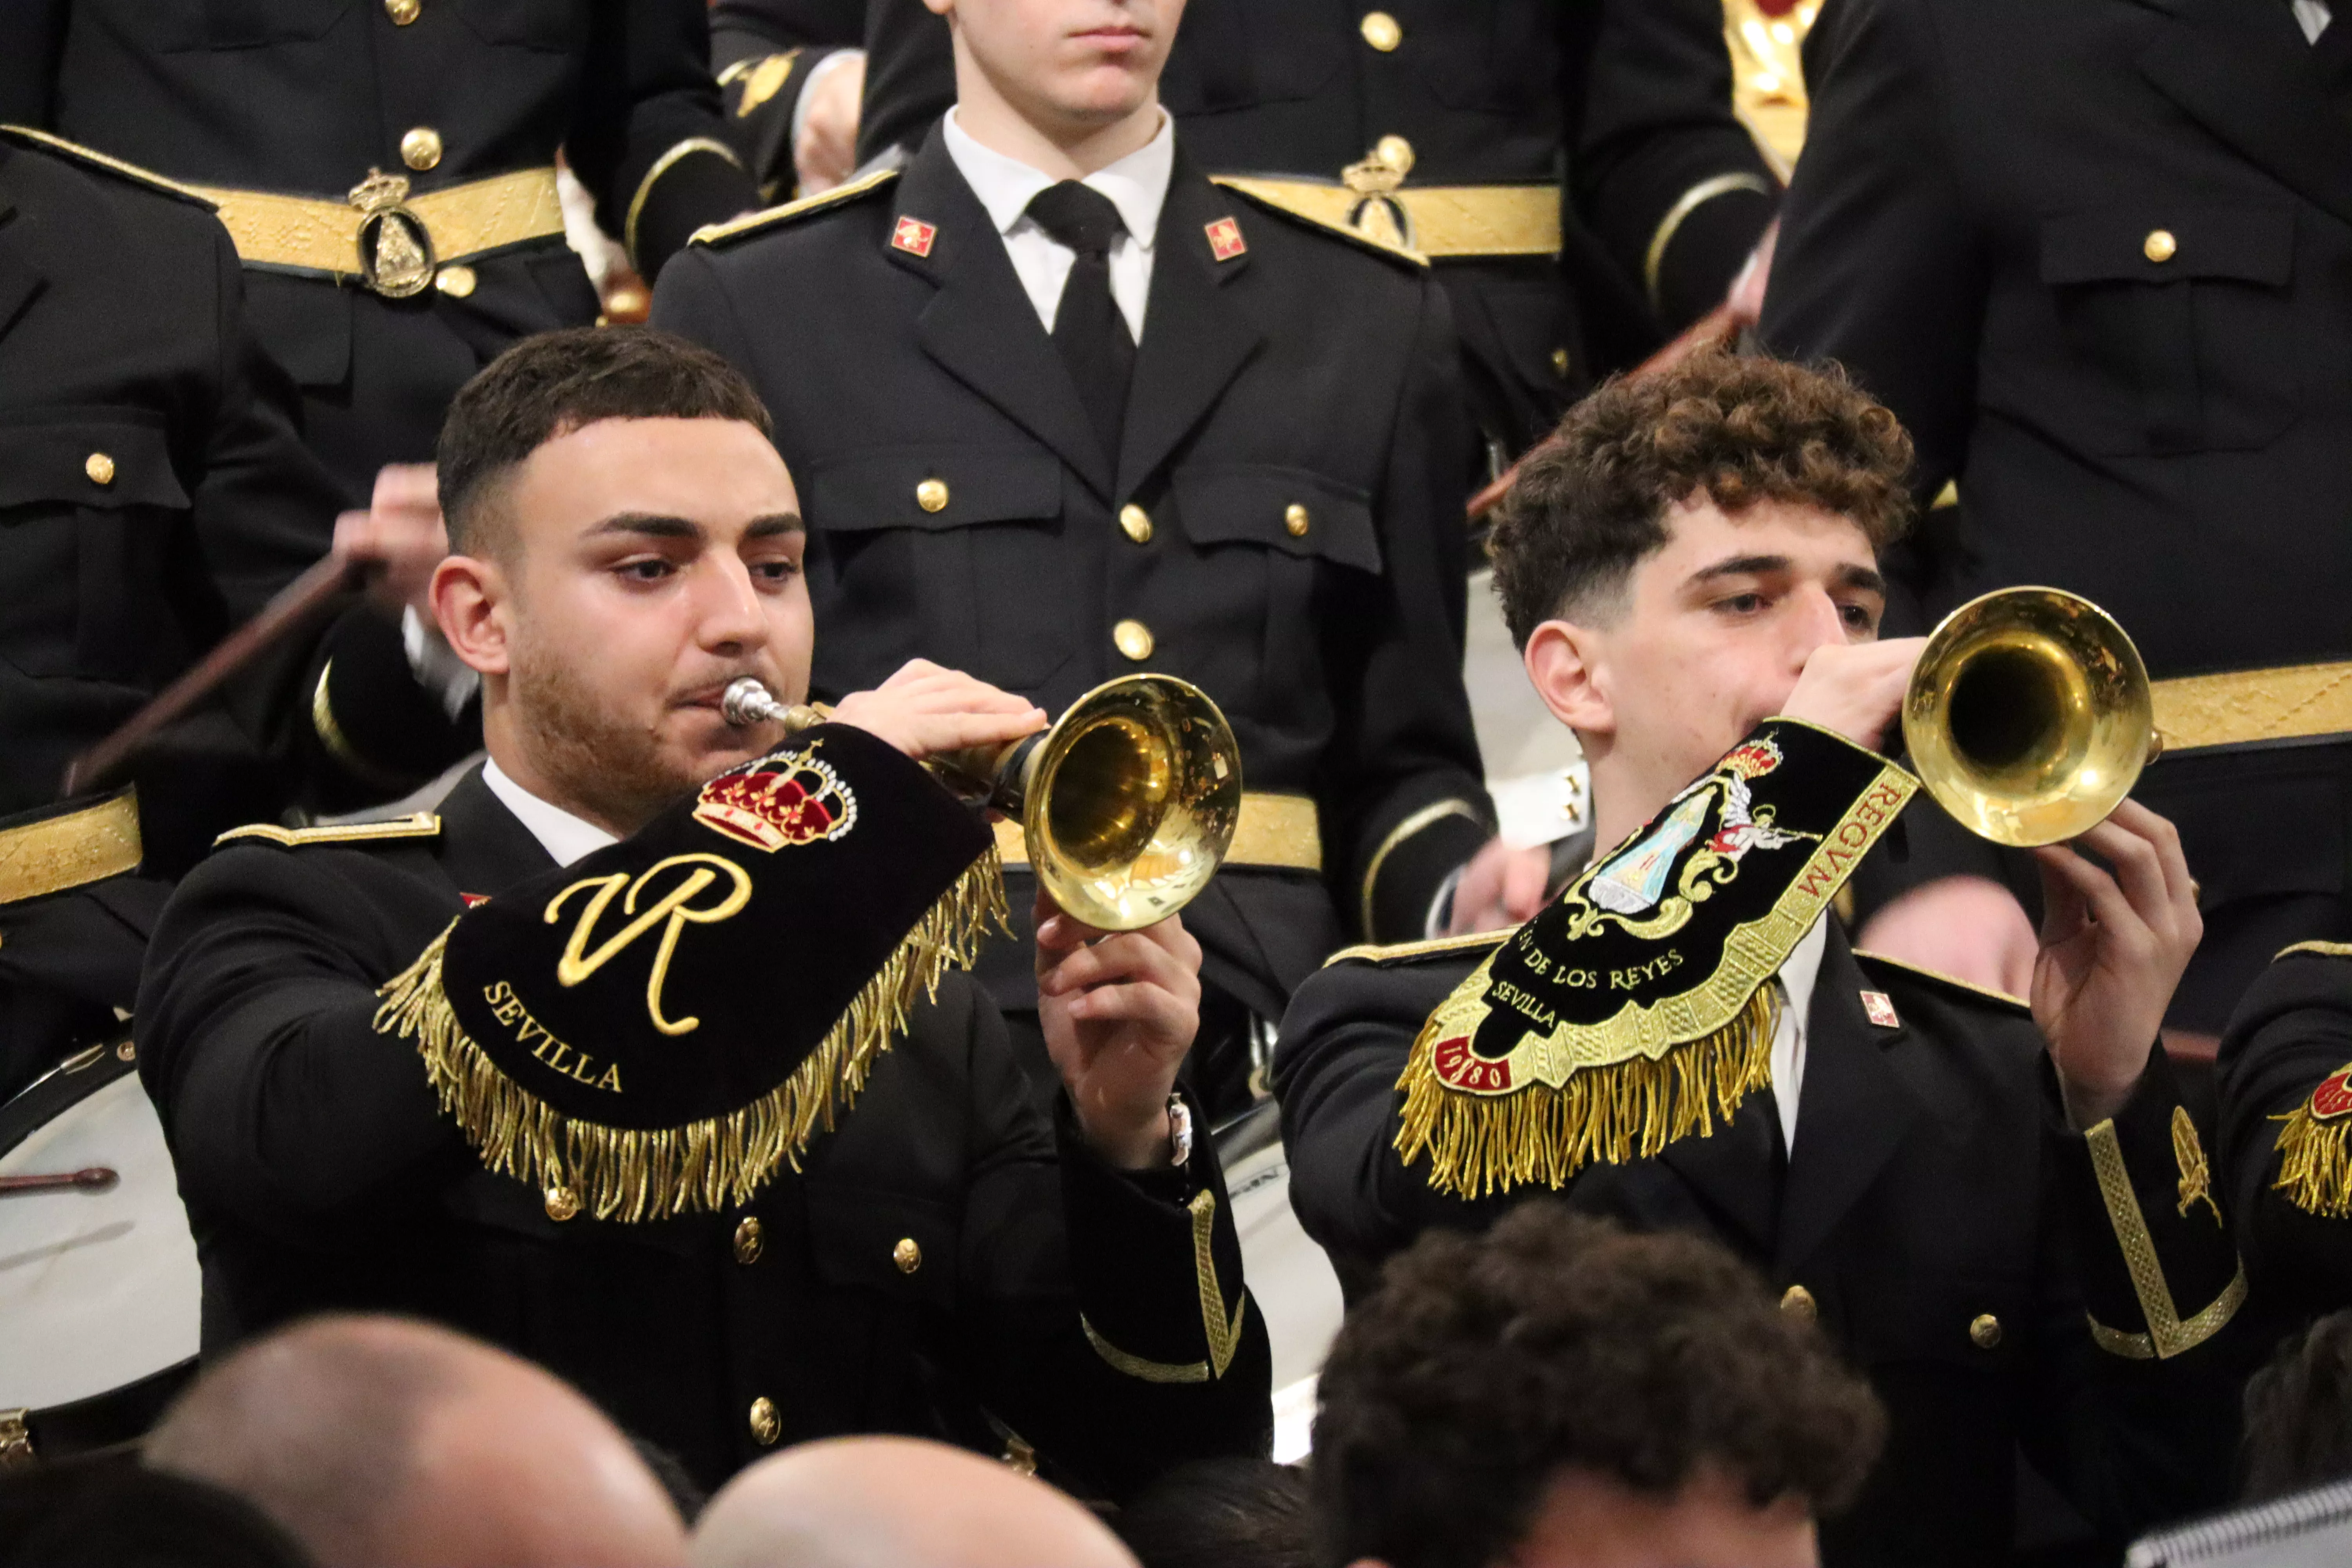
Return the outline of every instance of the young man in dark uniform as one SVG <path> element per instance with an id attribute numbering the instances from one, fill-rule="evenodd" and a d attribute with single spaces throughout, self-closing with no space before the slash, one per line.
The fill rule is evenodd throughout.
<path id="1" fill-rule="evenodd" d="M 709 234 L 678 258 L 656 295 L 655 321 L 716 348 L 750 374 L 777 416 L 779 446 L 806 485 L 812 591 L 826 634 L 814 675 L 821 693 L 869 686 L 912 656 L 966 669 L 1055 712 L 1104 679 L 1148 668 L 1192 680 L 1223 708 L 1239 737 L 1247 795 L 1228 868 L 1186 917 L 1204 945 L 1211 1002 L 1202 1042 L 1220 1115 L 1248 1105 L 1249 1043 L 1346 931 L 1400 938 L 1427 932 L 1453 873 L 1488 838 L 1488 809 L 1460 672 L 1465 550 L 1458 504 L 1465 445 L 1446 305 L 1417 257 L 1273 210 L 1203 177 L 1187 159 L 1154 91 L 1181 5 L 1081 0 L 969 0 L 954 8 L 961 100 L 905 171 Z M 990 979 L 1008 1010 L 1030 1005 L 1018 965 Z"/>
<path id="2" fill-rule="evenodd" d="M 1576 410 L 1518 482 L 1495 540 L 1499 590 L 1535 688 L 1591 759 L 1603 857 L 1517 932 L 1347 953 L 1303 986 L 1284 1022 L 1276 1071 L 1296 1211 L 1360 1294 L 1381 1260 L 1432 1226 L 1480 1228 L 1533 1193 L 1638 1226 L 1713 1234 L 1772 1279 L 1786 1310 L 1817 1316 L 1874 1382 L 1891 1415 L 1889 1452 L 1854 1512 L 1823 1530 L 1827 1563 L 1986 1563 L 2008 1549 L 2018 1445 L 2115 1534 L 2226 1497 L 2236 1367 L 2228 1326 L 2245 1289 L 2228 1236 L 2203 1194 L 2205 1162 L 2155 1041 L 2167 997 L 2199 935 L 2190 882 L 2169 825 L 2130 802 L 2079 841 L 2113 872 L 2063 846 L 2038 851 L 2051 907 L 2032 1005 L 1852 951 L 1828 902 L 1917 784 L 1867 749 L 1896 712 L 1920 644 L 1874 640 L 1885 589 L 1874 557 L 1904 522 L 1909 445 L 1890 416 L 1842 382 L 1771 362 L 1706 356 L 1642 384 L 1612 384 Z"/>
<path id="3" fill-rule="evenodd" d="M 1198 949 L 1178 921 L 1106 939 L 1043 907 L 1035 965 L 1046 1044 L 1064 1087 L 1048 1125 L 986 997 L 959 973 L 1003 897 L 987 827 L 908 759 L 1033 731 L 1044 714 L 962 674 L 916 666 L 795 735 L 729 725 L 719 693 L 746 675 L 790 702 L 804 693 L 812 637 L 797 498 L 751 388 L 715 357 L 658 334 L 617 328 L 551 334 L 515 348 L 459 397 L 439 458 L 456 548 L 433 584 L 440 626 L 485 682 L 486 762 L 431 816 L 345 828 L 239 830 L 179 888 L 156 932 L 140 1002 L 141 1068 L 161 1114 L 205 1267 L 207 1351 L 321 1309 L 394 1310 L 437 1319 L 530 1355 L 571 1379 L 710 1487 L 776 1443 L 849 1431 L 929 1431 L 1039 1458 L 1076 1482 L 1117 1494 L 1178 1459 L 1260 1447 L 1269 1431 L 1267 1350 L 1203 1127 L 1169 1088 L 1196 1024 Z"/>

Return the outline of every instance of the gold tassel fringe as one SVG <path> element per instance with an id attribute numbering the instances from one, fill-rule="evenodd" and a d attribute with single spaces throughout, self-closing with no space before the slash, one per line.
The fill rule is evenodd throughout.
<path id="1" fill-rule="evenodd" d="M 1501 1097 L 1452 1090 L 1440 1080 L 1434 1068 L 1437 1021 L 1424 1026 L 1398 1085 L 1407 1095 L 1395 1146 L 1406 1165 L 1423 1152 L 1431 1158 L 1430 1185 L 1474 1200 L 1537 1181 L 1557 1190 L 1593 1161 L 1613 1164 L 1655 1156 L 1672 1141 L 1712 1135 L 1717 1116 L 1727 1122 L 1751 1091 L 1770 1087 L 1770 1047 L 1780 1008 L 1779 986 L 1767 983 L 1730 1024 L 1708 1037 L 1675 1045 L 1660 1058 L 1638 1058 L 1609 1066 L 1579 1069 L 1559 1089 L 1539 1082 Z"/>
<path id="2" fill-rule="evenodd" d="M 2292 1204 L 2306 1212 L 2327 1218 L 2352 1217 L 2352 1152 L 2347 1152 L 2347 1134 L 2352 1134 L 2352 1118 L 2318 1119 L 2307 1103 L 2273 1120 L 2284 1123 L 2277 1142 L 2282 1169 L 2273 1189 L 2284 1193 Z"/>
<path id="3" fill-rule="evenodd" d="M 460 1027 L 442 985 L 443 952 L 453 921 L 405 972 L 381 986 L 376 1031 L 415 1040 L 444 1111 L 457 1120 L 488 1169 L 539 1187 L 569 1186 L 596 1218 L 634 1223 L 743 1205 L 786 1163 L 794 1169 L 818 1131 L 829 1131 L 861 1092 L 875 1058 L 906 1026 L 918 996 L 932 997 L 948 965 L 969 970 L 989 929 L 1009 929 L 1001 861 L 992 847 L 933 905 L 836 1020 L 819 1047 L 777 1089 L 728 1115 L 664 1131 L 621 1129 L 567 1119 L 504 1074 Z"/>

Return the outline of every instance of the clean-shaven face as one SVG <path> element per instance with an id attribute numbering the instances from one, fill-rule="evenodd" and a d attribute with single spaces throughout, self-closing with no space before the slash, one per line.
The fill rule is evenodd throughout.
<path id="1" fill-rule="evenodd" d="M 1183 9 L 1183 0 L 952 0 L 950 10 L 960 40 L 995 90 L 1030 123 L 1048 131 L 1116 124 L 1151 102 Z"/>

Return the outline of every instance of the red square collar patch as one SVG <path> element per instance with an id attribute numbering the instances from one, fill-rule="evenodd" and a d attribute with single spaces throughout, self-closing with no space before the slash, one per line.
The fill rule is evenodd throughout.
<path id="1" fill-rule="evenodd" d="M 1214 258 L 1221 262 L 1233 259 L 1244 254 L 1247 247 L 1235 218 L 1228 216 L 1208 223 L 1204 227 Z"/>
<path id="2" fill-rule="evenodd" d="M 899 216 L 890 239 L 892 247 L 920 258 L 927 258 L 932 249 L 938 231 L 936 226 L 911 216 Z"/>
<path id="3" fill-rule="evenodd" d="M 1890 1028 L 1901 1026 L 1899 1017 L 1890 997 L 1885 993 L 1864 990 L 1860 992 L 1860 997 L 1868 1020 L 1875 1026 Z"/>

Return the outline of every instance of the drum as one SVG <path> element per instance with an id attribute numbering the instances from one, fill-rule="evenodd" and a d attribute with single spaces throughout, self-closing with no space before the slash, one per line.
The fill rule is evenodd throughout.
<path id="1" fill-rule="evenodd" d="M 134 1069 L 134 1048 L 128 1038 L 83 1050 L 0 1107 L 0 1460 L 56 1458 L 136 1437 L 193 1372 L 199 1339 L 201 1284 L 197 1257 L 159 1122 Z M 24 1182 L 78 1175 L 74 1184 Z"/>
<path id="2" fill-rule="evenodd" d="M 1266 1100 L 1219 1131 L 1217 1142 L 1244 1257 L 1244 1275 L 1271 1341 L 1276 1420 L 1275 1458 L 1290 1463 L 1305 1457 L 1314 1410 L 1314 1382 L 1345 1311 L 1339 1284 L 1323 1250 L 1302 1229 L 1288 1201 L 1289 1170 L 1279 1138 L 1277 1108 Z"/>

